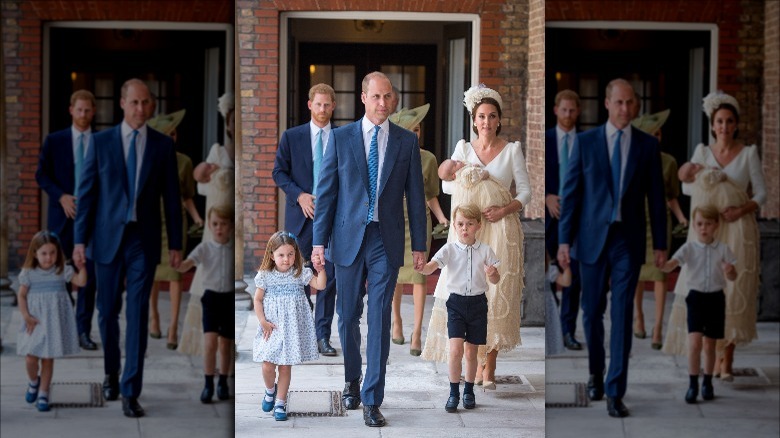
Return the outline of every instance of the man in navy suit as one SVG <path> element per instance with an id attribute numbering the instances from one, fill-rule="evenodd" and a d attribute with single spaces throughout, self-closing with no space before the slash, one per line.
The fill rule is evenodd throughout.
<path id="1" fill-rule="evenodd" d="M 556 127 L 546 130 L 545 137 L 545 234 L 546 248 L 551 259 L 557 256 L 558 246 L 558 220 L 560 216 L 560 194 L 568 160 L 577 140 L 576 122 L 580 112 L 580 102 L 579 97 L 573 90 L 563 90 L 556 95 L 554 110 L 557 122 Z M 577 317 L 579 312 L 580 292 L 581 287 L 579 272 L 579 265 L 574 259 L 571 264 L 572 278 L 570 286 L 563 288 L 561 297 L 560 316 L 564 346 L 571 350 L 581 350 L 582 346 L 577 340 L 575 336 Z M 556 285 L 552 285 L 554 291 Z"/>
<path id="2" fill-rule="evenodd" d="M 144 358 L 147 344 L 149 299 L 156 266 L 160 260 L 161 222 L 160 201 L 162 196 L 167 228 L 171 265 L 177 268 L 181 261 L 182 233 L 181 201 L 174 144 L 171 138 L 146 126 L 152 104 L 149 88 L 139 79 L 130 79 L 122 85 L 120 105 L 124 114 L 123 122 L 118 126 L 95 134 L 89 148 L 78 195 L 78 206 L 75 224 L 73 260 L 77 262 L 85 259 L 85 246 L 89 249 L 95 264 L 99 294 L 97 298 L 100 330 L 105 352 L 104 367 L 106 376 L 103 386 L 104 397 L 109 400 L 116 400 L 121 390 L 123 413 L 129 417 L 139 417 L 145 414 L 137 399 L 142 391 Z M 125 362 L 120 384 L 119 316 L 122 305 L 122 293 L 126 286 L 126 307 Z"/>
<path id="3" fill-rule="evenodd" d="M 277 153 L 272 174 L 276 185 L 286 193 L 285 230 L 297 236 L 298 244 L 305 261 L 311 257 L 312 247 L 312 235 L 317 187 L 324 151 L 333 128 L 330 122 L 335 106 L 335 92 L 331 86 L 321 83 L 310 87 L 308 105 L 311 114 L 310 122 L 287 130 L 283 133 Z M 332 263 L 326 259 L 325 265 L 327 277 L 327 284 L 324 290 L 317 292 L 315 322 L 319 353 L 328 356 L 336 356 L 337 352 L 330 344 L 331 327 L 335 306 L 336 293 L 335 270 Z"/>
<path id="4" fill-rule="evenodd" d="M 656 265 L 660 267 L 666 260 L 666 240 L 665 204 L 659 146 L 655 138 L 631 126 L 635 94 L 630 84 L 622 79 L 615 79 L 607 85 L 605 104 L 609 114 L 609 121 L 604 125 L 580 134 L 571 155 L 563 186 L 559 227 L 559 246 L 557 258 L 563 268 L 568 267 L 573 256 L 579 261 L 583 290 L 582 298 L 583 322 L 589 354 L 589 372 L 588 392 L 591 400 L 600 400 L 606 391 L 608 415 L 615 417 L 626 417 L 630 413 L 622 401 L 626 390 L 632 328 L 634 294 L 640 269 L 645 257 L 645 197 L 648 201 Z M 611 291 L 610 304 L 611 316 L 610 364 L 605 383 L 603 377 L 605 362 L 603 315 L 607 305 L 607 289 Z"/>
<path id="5" fill-rule="evenodd" d="M 93 94 L 86 90 L 78 90 L 71 95 L 69 111 L 72 121 L 71 127 L 48 135 L 43 143 L 36 172 L 36 180 L 41 188 L 48 194 L 48 217 L 47 224 L 48 230 L 56 233 L 59 237 L 65 254 L 71 254 L 73 250 L 73 221 L 76 216 L 78 186 L 81 182 L 81 173 L 92 134 L 91 125 L 95 109 L 95 99 Z M 91 259 L 86 259 L 88 283 L 78 290 L 76 308 L 77 325 L 80 347 L 87 350 L 97 350 L 97 346 L 91 339 L 92 320 L 95 306 L 96 286 L 94 265 Z"/>
<path id="6" fill-rule="evenodd" d="M 403 206 L 405 195 L 408 208 L 414 267 L 420 270 L 425 263 L 426 235 L 425 200 L 420 155 L 416 135 L 387 121 L 393 86 L 382 72 L 371 72 L 363 79 L 361 99 L 366 109 L 365 116 L 358 121 L 332 131 L 321 170 L 314 221 L 312 261 L 316 266 L 324 263 L 324 246 L 329 245 L 330 256 L 335 266 L 338 295 L 336 307 L 339 317 L 339 335 L 343 349 L 346 385 L 341 399 L 347 409 L 358 409 L 362 399 L 364 421 L 367 426 L 380 427 L 385 425 L 385 420 L 379 409 L 384 397 L 385 373 L 390 341 L 391 304 L 399 268 L 403 265 L 405 232 Z M 366 375 L 361 388 L 360 320 L 363 308 L 362 285 L 367 282 L 367 317 L 368 323 Z"/>

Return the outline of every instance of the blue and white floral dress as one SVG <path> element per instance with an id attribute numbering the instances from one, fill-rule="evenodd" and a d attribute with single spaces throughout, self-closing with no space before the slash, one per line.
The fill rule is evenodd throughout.
<path id="1" fill-rule="evenodd" d="M 61 273 L 56 273 L 57 266 L 45 270 L 40 268 L 30 269 L 22 269 L 18 279 L 19 283 L 28 287 L 27 304 L 29 314 L 36 319 L 38 323 L 31 334 L 27 333 L 26 323 L 23 323 L 17 336 L 17 355 L 31 355 L 41 358 L 56 358 L 79 353 L 80 349 L 78 341 L 75 312 L 68 295 L 67 284 L 75 274 L 74 269 L 67 264 Z"/>
<path id="2" fill-rule="evenodd" d="M 255 279 L 255 286 L 264 290 L 263 307 L 266 320 L 277 326 L 266 341 L 263 336 L 262 326 L 258 327 L 253 347 L 253 359 L 256 363 L 265 361 L 279 365 L 295 365 L 307 361 L 316 360 L 319 356 L 317 348 L 314 322 L 309 305 L 305 297 L 304 286 L 310 282 L 314 273 L 307 266 L 298 278 L 294 276 L 294 268 L 283 273 L 276 270 L 270 271 L 259 271 Z"/>

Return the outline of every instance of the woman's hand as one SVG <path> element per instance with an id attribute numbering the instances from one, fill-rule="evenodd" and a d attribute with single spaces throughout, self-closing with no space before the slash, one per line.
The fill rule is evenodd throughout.
<path id="1" fill-rule="evenodd" d="M 274 324 L 266 320 L 263 320 L 259 322 L 263 331 L 263 337 L 266 341 L 267 340 L 269 339 L 272 333 L 272 332 L 276 327 Z"/>
<path id="2" fill-rule="evenodd" d="M 496 222 L 505 217 L 507 213 L 503 207 L 494 206 L 490 206 L 482 211 L 483 215 L 488 221 L 492 223 Z"/>
<path id="3" fill-rule="evenodd" d="M 745 214 L 745 210 L 741 207 L 729 206 L 731 207 L 727 207 L 721 211 L 721 215 L 726 222 L 734 222 L 740 218 Z"/>

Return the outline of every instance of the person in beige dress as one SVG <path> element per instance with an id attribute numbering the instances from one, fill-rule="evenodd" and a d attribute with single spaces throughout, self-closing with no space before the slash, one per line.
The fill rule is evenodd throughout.
<path id="1" fill-rule="evenodd" d="M 171 318 L 167 336 L 167 349 L 175 350 L 178 345 L 178 325 L 180 305 L 182 293 L 182 275 L 171 267 L 168 258 L 167 232 L 163 228 L 162 235 L 162 244 L 161 261 L 156 270 L 150 298 L 150 323 L 149 336 L 157 340 L 162 337 L 158 307 L 158 300 L 160 288 L 160 282 L 168 281 L 171 306 Z M 186 252 L 187 230 L 186 210 L 196 225 L 203 226 L 203 221 L 199 214 L 193 200 L 195 193 L 195 182 L 193 178 L 193 167 L 192 162 L 188 156 L 177 151 L 177 165 L 182 201 L 182 216 L 183 246 L 182 251 Z M 183 109 L 177 112 L 157 116 L 147 121 L 148 126 L 173 138 L 177 144 L 177 128 L 187 111 Z M 162 223 L 165 221 L 163 212 Z"/>
<path id="2" fill-rule="evenodd" d="M 404 265 L 400 268 L 392 304 L 393 318 L 392 340 L 394 344 L 403 345 L 405 341 L 400 308 L 405 284 L 411 284 L 413 288 L 414 314 L 414 326 L 410 346 L 410 355 L 419 356 L 422 350 L 421 333 L 426 291 L 426 277 L 420 273 L 413 270 L 413 265 L 408 214 L 405 208 L 404 212 L 406 233 L 405 240 Z M 427 201 L 427 240 L 430 244 L 432 230 L 431 211 L 436 217 L 438 222 L 447 226 L 449 223 L 440 206 L 437 198 L 439 191 L 438 165 L 434 154 L 424 149 L 420 142 L 420 150 L 424 184 L 425 197 Z M 417 134 L 419 143 L 421 137 L 421 126 L 422 120 L 429 110 L 430 104 L 425 105 L 412 109 L 405 108 L 389 117 L 390 121 Z M 425 255 L 427 261 L 428 250 Z"/>

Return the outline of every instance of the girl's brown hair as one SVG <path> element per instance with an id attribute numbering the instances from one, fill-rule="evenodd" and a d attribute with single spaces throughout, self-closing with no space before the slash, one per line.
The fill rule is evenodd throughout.
<path id="1" fill-rule="evenodd" d="M 265 254 L 261 264 L 258 270 L 267 271 L 272 271 L 275 267 L 275 263 L 273 259 L 273 252 L 284 245 L 291 245 L 295 250 L 294 276 L 298 277 L 302 274 L 303 264 L 303 258 L 299 249 L 296 236 L 286 231 L 278 231 L 271 236 L 268 241 Z"/>
<path id="2" fill-rule="evenodd" d="M 57 268 L 56 273 L 60 275 L 63 271 L 65 263 L 65 256 L 58 236 L 52 232 L 44 230 L 37 233 L 32 238 L 24 264 L 23 263 L 23 268 L 34 269 L 39 266 L 36 254 L 39 249 L 46 244 L 51 243 L 57 248 L 57 259 L 55 264 Z"/>

